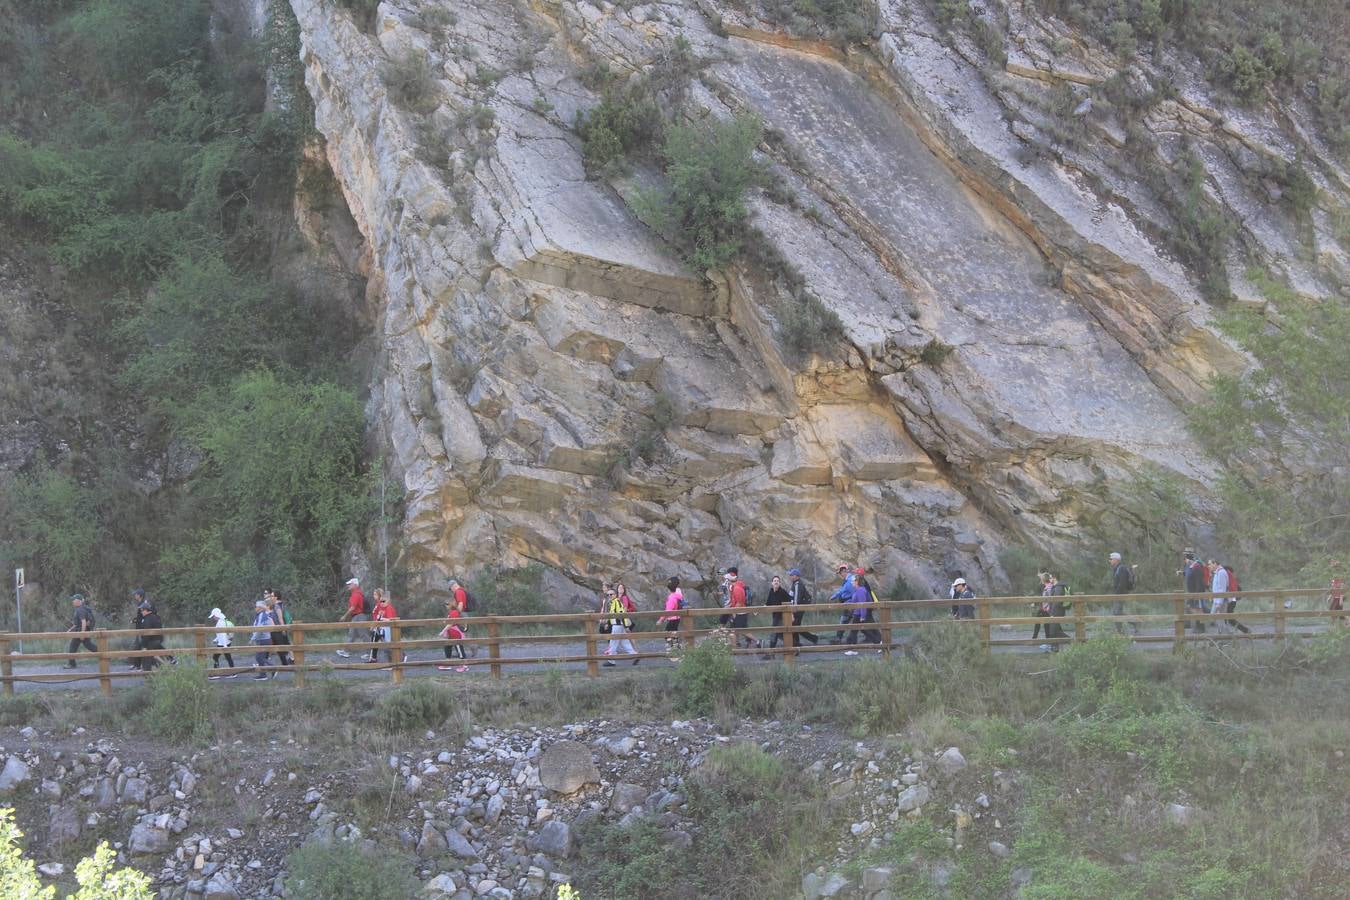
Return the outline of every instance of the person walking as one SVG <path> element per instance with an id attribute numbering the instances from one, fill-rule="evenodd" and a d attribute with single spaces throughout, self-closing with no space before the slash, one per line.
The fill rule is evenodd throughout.
<path id="1" fill-rule="evenodd" d="M 857 624 L 869 624 L 874 621 L 872 612 L 876 599 L 866 576 L 865 568 L 854 569 L 855 581 L 854 594 L 850 601 L 850 621 Z M 868 643 L 881 644 L 881 635 L 876 629 L 854 629 L 849 631 L 846 643 L 850 647 L 855 645 L 860 636 Z M 844 655 L 849 656 L 857 656 L 859 652 L 849 649 Z"/>
<path id="2" fill-rule="evenodd" d="M 835 573 L 842 578 L 841 586 L 830 596 L 829 601 L 844 604 L 850 603 L 856 587 L 855 576 L 846 564 L 840 563 Z M 851 620 L 851 612 L 847 609 L 841 612 L 839 622 L 840 626 L 848 624 Z M 844 640 L 844 632 L 841 626 L 831 643 L 839 646 Z"/>
<path id="3" fill-rule="evenodd" d="M 138 638 L 141 649 L 150 653 L 139 658 L 141 671 L 150 672 L 162 664 L 159 654 L 164 648 L 164 639 L 162 634 L 141 634 Z M 142 630 L 157 630 L 163 627 L 162 622 L 153 605 L 149 600 L 142 599 L 139 605 L 138 628 Z"/>
<path id="4" fill-rule="evenodd" d="M 72 615 L 72 624 L 67 630 L 76 634 L 69 642 L 68 653 L 76 654 L 81 646 L 91 652 L 97 652 L 97 647 L 88 635 L 94 630 L 95 619 L 92 610 L 88 605 L 86 596 L 81 593 L 74 593 L 71 598 L 73 610 Z M 77 661 L 73 658 L 64 663 L 64 668 L 71 669 L 77 669 Z"/>
<path id="5" fill-rule="evenodd" d="M 1123 563 L 1121 553 L 1112 551 L 1109 555 L 1109 560 L 1111 576 L 1111 594 L 1119 596 L 1124 596 L 1132 592 L 1135 586 L 1135 579 L 1133 569 Z M 1123 616 L 1125 612 L 1125 604 L 1123 600 L 1114 600 L 1111 605 L 1111 615 L 1117 617 Z M 1133 634 L 1137 635 L 1139 631 L 1137 620 L 1129 622 Z M 1118 620 L 1114 625 L 1116 633 L 1124 634 L 1124 627 Z"/>
<path id="6" fill-rule="evenodd" d="M 1044 634 L 1047 639 L 1062 639 L 1068 636 L 1061 624 L 1052 620 L 1065 617 L 1066 605 L 1061 598 L 1067 595 L 1067 586 L 1060 584 L 1054 573 L 1043 573 L 1042 578 L 1043 589 L 1042 596 L 1048 599 L 1041 605 L 1047 608 L 1052 621 L 1044 625 Z M 1039 649 L 1045 652 L 1059 652 L 1060 644 L 1041 644 Z"/>
<path id="7" fill-rule="evenodd" d="M 233 640 L 233 632 L 219 630 L 214 634 L 213 643 L 215 650 L 212 655 L 212 669 L 220 668 L 221 656 L 225 659 L 226 667 L 232 670 L 235 666 L 230 650 Z M 225 629 L 232 628 L 233 624 L 219 608 L 213 608 L 207 619 L 218 628 Z M 225 674 L 209 676 L 214 679 L 237 677 L 237 673 L 232 671 Z"/>
<path id="8" fill-rule="evenodd" d="M 131 598 L 133 602 L 133 616 L 130 627 L 139 632 L 142 628 L 142 620 L 148 608 L 145 604 L 146 592 L 139 588 L 131 591 Z M 137 634 L 131 641 L 131 650 L 139 651 L 143 649 L 142 642 L 144 636 Z M 129 668 L 140 671 L 143 667 L 143 657 L 133 657 L 129 663 Z"/>
<path id="9" fill-rule="evenodd" d="M 810 594 L 801 578 L 801 571 L 797 567 L 789 570 L 789 583 L 788 592 L 790 605 L 794 607 L 812 604 L 812 599 Z M 818 642 L 818 637 L 811 632 L 796 631 L 795 628 L 801 626 L 805 611 L 793 611 L 792 616 L 792 622 L 794 629 L 792 634 L 794 647 L 800 646 L 801 641 L 805 640 L 815 646 Z"/>
<path id="10" fill-rule="evenodd" d="M 447 624 L 438 635 L 448 641 L 443 648 L 445 663 L 437 666 L 440 671 L 454 671 L 462 673 L 468 670 L 464 663 L 465 657 L 464 647 L 460 642 L 465 636 L 465 631 L 459 621 L 463 614 L 460 604 L 453 596 L 447 603 Z M 456 651 L 461 662 L 458 666 L 452 665 L 451 660 L 455 658 Z"/>
<path id="11" fill-rule="evenodd" d="M 1328 611 L 1340 611 L 1344 609 L 1345 593 L 1345 587 L 1344 580 L 1340 573 L 1341 564 L 1339 560 L 1331 560 L 1330 567 L 1332 571 L 1327 597 Z M 1343 616 L 1336 620 L 1342 625 L 1348 624 Z"/>
<path id="12" fill-rule="evenodd" d="M 610 632 L 609 651 L 610 655 L 625 653 L 634 657 L 632 664 L 637 665 L 641 660 L 636 656 L 637 650 L 626 634 L 632 631 L 634 627 L 633 621 L 627 614 L 636 611 L 636 606 L 628 593 L 624 584 L 620 582 L 615 584 L 608 601 L 607 611 L 610 615 Z M 616 663 L 611 660 L 607 660 L 602 664 L 606 667 L 615 667 Z"/>
<path id="13" fill-rule="evenodd" d="M 1184 583 L 1184 589 L 1188 595 L 1184 605 L 1192 613 L 1203 613 L 1208 612 L 1202 595 L 1208 592 L 1210 583 L 1204 563 L 1198 559 L 1194 551 L 1188 548 L 1184 552 L 1184 568 L 1182 572 Z M 1204 621 L 1185 622 L 1185 628 L 1191 629 L 1197 634 L 1204 634 L 1206 629 Z"/>
<path id="14" fill-rule="evenodd" d="M 666 646 L 667 652 L 672 654 L 682 649 L 683 642 L 679 632 L 682 617 L 678 614 L 680 610 L 684 609 L 685 603 L 680 585 L 680 579 L 674 576 L 667 580 L 666 588 L 668 592 L 664 607 L 665 613 L 657 622 L 664 624 L 664 629 L 667 633 L 666 639 Z"/>
<path id="15" fill-rule="evenodd" d="M 1240 593 L 1242 589 L 1236 572 L 1230 565 L 1223 565 L 1224 570 L 1228 573 L 1228 590 L 1234 593 Z M 1238 619 L 1226 619 L 1226 624 L 1244 634 L 1251 634 L 1251 629 Z M 1230 595 L 1227 599 L 1225 610 L 1227 614 L 1234 614 L 1239 598 Z"/>
<path id="16" fill-rule="evenodd" d="M 390 598 L 384 589 L 378 588 L 374 591 L 375 605 L 371 613 L 371 621 L 375 624 L 370 633 L 371 640 L 375 642 L 370 651 L 368 662 L 373 663 L 378 662 L 378 642 L 388 643 L 392 641 L 392 633 L 389 626 L 382 624 L 397 618 L 398 614 Z M 392 650 L 385 650 L 386 661 L 392 664 Z"/>
<path id="17" fill-rule="evenodd" d="M 765 599 L 765 605 L 773 607 L 783 607 L 791 605 L 791 596 L 784 587 L 781 578 L 776 575 L 771 578 L 770 589 Z M 772 613 L 772 624 L 776 630 L 772 633 L 768 649 L 773 650 L 781 643 L 787 648 L 787 642 L 783 641 L 782 629 L 785 613 L 776 611 Z M 771 654 L 764 654 L 762 658 L 767 659 L 771 658 Z"/>
<path id="18" fill-rule="evenodd" d="M 951 615 L 953 619 L 961 619 L 959 606 L 956 602 L 958 592 L 956 586 L 958 581 L 964 582 L 964 573 L 958 570 L 949 573 L 949 577 L 953 578 L 953 582 L 949 587 L 949 598 L 952 602 L 951 609 Z"/>
<path id="19" fill-rule="evenodd" d="M 369 639 L 369 630 L 356 624 L 370 620 L 371 609 L 361 588 L 358 577 L 352 577 L 344 585 L 348 593 L 347 608 L 338 621 L 347 621 L 354 624 L 347 631 L 347 643 L 359 643 Z M 336 655 L 342 658 L 351 658 L 351 653 L 345 648 L 336 650 Z"/>
<path id="20" fill-rule="evenodd" d="M 960 619 L 975 619 L 975 606 L 973 602 L 977 598 L 963 577 L 958 576 L 951 586 L 951 599 L 956 600 L 955 611 L 955 618 Z"/>
<path id="21" fill-rule="evenodd" d="M 739 578 L 738 566 L 728 568 L 727 573 L 730 578 L 727 589 L 728 609 L 731 615 L 730 624 L 734 634 L 733 649 L 739 649 L 744 638 L 746 649 L 759 648 L 763 643 L 743 632 L 748 626 L 748 615 L 745 611 L 749 604 L 749 591 L 744 581 Z"/>
<path id="22" fill-rule="evenodd" d="M 285 608 L 281 596 L 274 590 L 269 588 L 264 590 L 264 598 L 275 625 L 288 625 L 293 623 L 293 619 Z M 290 646 L 292 642 L 286 630 L 271 631 L 272 644 L 275 648 Z M 277 657 L 282 666 L 292 666 L 292 658 L 290 653 L 285 650 L 277 649 Z"/>
<path id="23" fill-rule="evenodd" d="M 1043 572 L 1039 576 L 1042 600 L 1034 606 L 1033 616 L 1038 618 L 1050 616 L 1051 605 L 1048 599 L 1050 586 L 1052 581 L 1052 574 Z M 1036 640 L 1043 626 L 1039 622 L 1034 624 L 1032 640 Z M 1047 652 L 1050 648 L 1048 644 L 1044 644 L 1039 648 Z M 1049 627 L 1048 622 L 1044 627 L 1046 631 L 1046 637 L 1049 638 Z"/>
<path id="24" fill-rule="evenodd" d="M 252 625 L 254 629 L 250 636 L 253 643 L 257 648 L 253 665 L 255 672 L 253 676 L 254 680 L 267 680 L 269 674 L 263 670 L 271 667 L 270 653 L 269 649 L 272 643 L 271 630 L 274 620 L 265 600 L 260 599 L 255 602 L 255 610 Z"/>

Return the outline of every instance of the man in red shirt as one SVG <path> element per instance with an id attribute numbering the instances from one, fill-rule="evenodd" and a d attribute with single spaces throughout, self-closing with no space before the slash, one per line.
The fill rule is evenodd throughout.
<path id="1" fill-rule="evenodd" d="M 458 611 L 462 614 L 466 612 L 467 600 L 467 591 L 457 580 L 451 579 L 448 585 L 451 587 L 453 596 L 453 604 Z"/>
<path id="2" fill-rule="evenodd" d="M 732 628 L 737 632 L 748 627 L 748 614 L 744 612 L 748 598 L 746 586 L 739 578 L 737 567 L 731 567 L 726 571 L 730 579 L 728 586 L 728 610 L 732 610 Z M 758 642 L 754 639 L 747 635 L 745 639 L 747 648 L 758 646 Z M 741 637 L 738 632 L 735 642 L 735 646 L 740 647 Z"/>
<path id="3" fill-rule="evenodd" d="M 345 589 L 349 592 L 347 610 L 338 621 L 362 622 L 369 621 L 370 617 L 364 594 L 361 589 L 357 578 L 353 577 L 346 582 Z M 369 636 L 367 630 L 355 625 L 347 632 L 347 643 L 353 643 L 361 641 Z M 346 649 L 340 649 L 335 652 L 340 657 L 349 659 L 351 655 Z"/>

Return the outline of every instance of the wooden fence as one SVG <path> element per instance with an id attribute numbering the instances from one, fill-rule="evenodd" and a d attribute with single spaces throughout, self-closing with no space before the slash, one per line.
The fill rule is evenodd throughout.
<path id="1" fill-rule="evenodd" d="M 452 642 L 438 636 L 446 619 L 389 620 L 389 641 L 346 641 L 349 628 L 365 634 L 375 623 L 325 622 L 270 626 L 265 631 L 289 633 L 291 645 L 257 647 L 248 642 L 253 625 L 219 628 L 209 625 L 149 630 L 96 630 L 80 636 L 72 632 L 0 633 L 0 680 L 7 696 L 18 682 L 61 683 L 96 678 L 104 695 L 110 694 L 115 680 L 144 677 L 141 671 L 115 671 L 113 665 L 151 656 L 193 658 L 206 666 L 213 654 L 226 652 L 212 644 L 217 632 L 234 633 L 237 643 L 227 651 L 246 657 L 260 650 L 290 653 L 290 665 L 270 665 L 266 671 L 291 673 L 296 686 L 304 684 L 307 673 L 367 669 L 388 670 L 395 684 L 402 682 L 406 670 L 448 664 L 486 670 L 496 678 L 509 666 L 584 664 L 587 674 L 596 677 L 607 660 L 670 659 L 665 639 L 677 636 L 685 648 L 720 631 L 720 620 L 728 611 L 718 608 L 681 609 L 678 631 L 668 633 L 656 620 L 668 615 L 660 610 L 629 613 L 635 627 L 652 628 L 622 635 L 636 645 L 659 642 L 659 649 L 641 649 L 635 655 L 605 656 L 599 646 L 610 639 L 600 628 L 610 615 L 596 612 L 525 616 L 471 616 L 455 620 L 469 631 L 465 638 Z M 1063 617 L 1047 617 L 1024 613 L 1042 602 L 1040 597 L 981 598 L 971 601 L 976 617 L 956 620 L 956 626 L 975 630 L 985 650 L 1087 641 L 1090 631 L 1118 630 L 1139 644 L 1170 644 L 1178 652 L 1189 642 L 1297 639 L 1345 622 L 1346 612 L 1323 609 L 1324 588 L 1234 592 L 1240 611 L 1208 614 L 1187 607 L 1187 599 L 1209 608 L 1214 594 L 1087 595 L 1053 598 L 1065 606 Z M 856 649 L 888 656 L 904 643 L 904 632 L 950 622 L 951 600 L 883 601 L 870 606 L 874 622 L 840 624 L 841 613 L 854 607 L 831 602 L 806 606 L 746 608 L 750 626 L 737 632 L 763 641 L 764 647 L 734 650 L 739 655 L 767 654 L 791 665 L 801 657 Z M 91 638 L 98 650 L 16 653 L 15 642 L 67 642 L 76 636 Z M 449 643 L 474 651 L 467 659 L 409 659 L 407 651 L 441 651 Z M 189 644 L 156 651 L 112 648 L 151 635 Z M 1064 637 L 1005 637 L 1012 629 L 1049 623 L 1062 627 Z M 97 668 L 15 673 L 15 664 L 66 663 L 71 660 Z M 1251 632 L 1207 633 L 1186 630 L 1189 622 L 1217 628 L 1231 622 L 1242 622 Z M 857 646 L 839 646 L 829 639 L 857 631 Z M 259 671 L 250 665 L 212 670 L 216 674 L 241 674 Z M 819 643 L 793 642 L 794 635 L 819 632 Z M 996 616 L 991 613 L 1001 607 L 1022 607 L 1023 614 Z M 792 613 L 819 618 L 794 627 Z M 352 652 L 358 658 L 331 660 L 336 650 Z M 581 643 L 584 652 L 563 646 L 550 653 L 548 646 Z M 523 655 L 504 655 L 503 648 L 525 648 Z M 1123 614 L 1112 615 L 1109 608 L 1119 601 Z M 383 659 L 362 661 L 374 649 Z M 771 614 L 780 614 L 780 624 L 771 624 Z M 869 632 L 880 642 L 864 643 Z M 775 634 L 780 644 L 770 648 Z"/>

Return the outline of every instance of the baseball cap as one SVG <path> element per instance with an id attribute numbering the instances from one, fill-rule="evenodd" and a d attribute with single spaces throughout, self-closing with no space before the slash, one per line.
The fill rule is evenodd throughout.
<path id="1" fill-rule="evenodd" d="M 866 574 L 866 568 L 859 567 L 854 569 L 854 575 L 865 576 Z"/>
<path id="2" fill-rule="evenodd" d="M 837 571 L 847 571 L 849 567 L 844 563 L 840 563 L 837 567 Z"/>
<path id="3" fill-rule="evenodd" d="M 353 577 L 347 581 L 345 586 L 351 587 L 352 586 L 359 586 L 359 578 Z"/>
<path id="4" fill-rule="evenodd" d="M 218 608 L 213 608 L 210 613 L 208 618 L 218 620 L 224 618 L 222 611 Z"/>
<path id="5" fill-rule="evenodd" d="M 83 602 L 87 599 L 85 595 L 77 592 L 70 596 L 71 601 L 79 601 Z"/>
<path id="6" fill-rule="evenodd" d="M 1118 552 L 1113 552 L 1109 554 L 1109 559 L 1117 560 L 1121 560 L 1121 554 Z"/>
<path id="7" fill-rule="evenodd" d="M 955 580 L 954 580 L 951 586 L 953 588 L 959 585 L 963 585 L 967 584 L 966 580 L 962 577 L 959 577 Z"/>
<path id="8" fill-rule="evenodd" d="M 149 601 L 143 599 L 138 606 L 139 609 L 148 610 L 153 608 Z"/>
<path id="9" fill-rule="evenodd" d="M 131 596 L 138 598 L 144 598 L 146 595 L 145 589 L 138 588 L 131 591 Z"/>
<path id="10" fill-rule="evenodd" d="M 788 571 L 788 576 L 796 576 L 800 577 L 801 573 L 800 568 L 793 568 Z"/>
<path id="11" fill-rule="evenodd" d="M 726 571 L 728 575 L 738 576 L 738 567 L 732 566 L 728 567 Z"/>

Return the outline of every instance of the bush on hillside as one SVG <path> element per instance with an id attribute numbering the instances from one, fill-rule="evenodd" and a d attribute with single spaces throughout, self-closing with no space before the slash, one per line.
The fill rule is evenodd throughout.
<path id="1" fill-rule="evenodd" d="M 376 719 L 382 732 L 392 735 L 404 735 L 437 728 L 455 711 L 456 703 L 453 693 L 429 680 L 418 680 L 383 695 L 376 706 Z"/>
<path id="2" fill-rule="evenodd" d="M 106 842 L 101 842 L 92 856 L 77 862 L 74 875 L 79 889 L 66 895 L 67 900 L 153 900 L 155 893 L 152 889 L 150 877 L 132 868 L 113 869 L 118 856 Z M 0 812 L 0 886 L 5 896 L 19 900 L 55 900 L 56 886 L 44 886 L 33 861 L 23 857 L 22 833 L 14 822 L 14 809 L 4 807 Z"/>
<path id="3" fill-rule="evenodd" d="M 181 657 L 177 665 L 161 665 L 148 679 L 151 698 L 148 719 L 151 731 L 160 737 L 174 744 L 204 743 L 211 737 L 216 707 L 216 695 L 211 689 L 205 667 L 193 659 Z"/>
<path id="4" fill-rule="evenodd" d="M 736 678 L 736 671 L 731 650 L 724 641 L 713 639 L 706 639 L 692 648 L 686 649 L 679 660 L 676 678 L 678 693 L 677 705 L 683 712 L 693 715 L 711 715 L 720 702 L 729 700 Z"/>
<path id="5" fill-rule="evenodd" d="M 293 900 L 330 900 L 337 897 L 360 898 L 364 900 L 403 900 L 416 894 L 418 886 L 412 875 L 414 867 L 411 861 L 385 848 L 372 852 L 363 849 L 359 844 L 342 842 L 329 844 L 308 843 L 289 855 L 286 860 L 286 887 Z"/>

